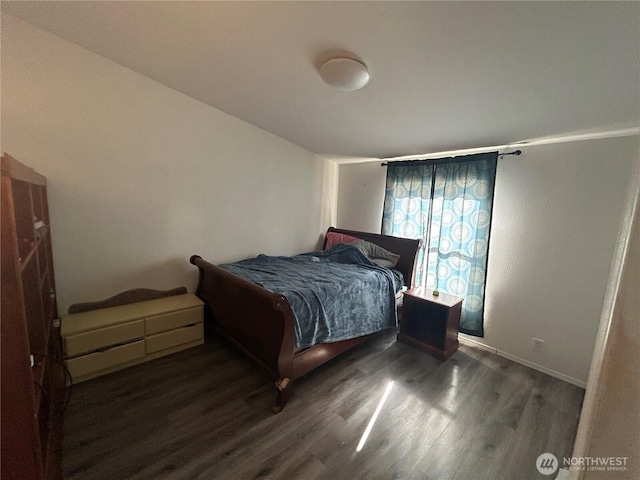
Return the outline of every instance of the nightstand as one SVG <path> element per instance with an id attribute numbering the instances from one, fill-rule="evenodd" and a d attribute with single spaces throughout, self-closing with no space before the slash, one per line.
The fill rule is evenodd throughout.
<path id="1" fill-rule="evenodd" d="M 406 290 L 404 297 L 402 318 L 397 340 L 425 351 L 441 360 L 447 360 L 458 348 L 458 333 L 463 299 L 449 294 L 441 293 L 437 296 L 433 296 L 433 291 L 420 287 Z"/>

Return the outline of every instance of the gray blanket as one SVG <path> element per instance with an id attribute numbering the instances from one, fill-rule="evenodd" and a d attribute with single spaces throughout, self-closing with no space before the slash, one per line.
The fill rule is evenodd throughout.
<path id="1" fill-rule="evenodd" d="M 363 336 L 397 325 L 395 298 L 395 293 L 402 285 L 401 274 L 380 266 L 371 261 L 356 248 L 345 244 L 338 244 L 327 251 L 306 253 L 292 257 L 270 256 L 262 255 L 258 257 L 219 266 L 230 272 L 272 291 L 284 294 L 290 303 L 296 319 L 295 332 L 297 347 L 309 347 L 319 343 L 328 343 Z"/>

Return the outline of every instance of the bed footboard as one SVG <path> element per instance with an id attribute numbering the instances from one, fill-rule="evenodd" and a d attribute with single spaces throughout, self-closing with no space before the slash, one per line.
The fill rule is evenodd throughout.
<path id="1" fill-rule="evenodd" d="M 195 293 L 204 303 L 214 328 L 271 375 L 275 381 L 278 392 L 274 411 L 279 412 L 287 402 L 291 392 L 293 380 L 293 360 L 295 345 L 294 316 L 288 301 L 283 295 L 269 291 L 204 260 L 195 254 L 189 261 L 199 268 L 199 282 Z"/>

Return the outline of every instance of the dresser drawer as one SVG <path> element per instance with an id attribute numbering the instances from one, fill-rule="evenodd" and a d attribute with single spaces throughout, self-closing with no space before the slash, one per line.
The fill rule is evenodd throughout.
<path id="1" fill-rule="evenodd" d="M 78 377 L 133 360 L 141 358 L 145 356 L 145 347 L 143 339 L 135 342 L 110 348 L 106 350 L 85 355 L 75 358 L 66 360 L 66 364 L 72 378 Z"/>
<path id="2" fill-rule="evenodd" d="M 203 340 L 203 323 L 198 324 L 146 337 L 146 353 L 148 354 L 156 352 L 180 345 L 192 342 L 199 340 Z"/>
<path id="3" fill-rule="evenodd" d="M 145 319 L 145 331 L 146 335 L 150 335 L 196 324 L 203 321 L 202 307 L 197 307 L 191 309 L 174 312 L 169 313 L 148 318 Z"/>
<path id="4" fill-rule="evenodd" d="M 62 317 L 61 334 L 64 340 L 65 361 L 73 377 L 73 382 L 79 382 L 182 350 L 203 342 L 203 302 L 192 294 L 180 294 L 66 315 Z"/>
<path id="5" fill-rule="evenodd" d="M 99 329 L 84 333 L 69 336 L 64 338 L 65 354 L 67 358 L 79 355 L 83 353 L 89 352 L 113 345 L 117 345 L 121 343 L 144 338 L 144 320 L 137 321 Z"/>

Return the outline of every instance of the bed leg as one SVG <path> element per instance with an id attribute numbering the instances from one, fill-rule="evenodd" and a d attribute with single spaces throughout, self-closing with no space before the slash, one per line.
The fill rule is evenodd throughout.
<path id="1" fill-rule="evenodd" d="M 275 382 L 276 387 L 278 391 L 275 404 L 272 408 L 274 413 L 280 413 L 284 408 L 288 401 L 291 394 L 292 389 L 293 385 L 289 378 L 285 377 Z"/>

